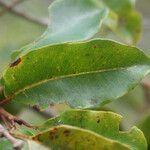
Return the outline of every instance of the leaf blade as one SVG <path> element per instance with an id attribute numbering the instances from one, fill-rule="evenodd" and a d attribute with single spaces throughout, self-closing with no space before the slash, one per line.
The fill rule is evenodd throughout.
<path id="1" fill-rule="evenodd" d="M 92 149 L 97 150 L 102 149 L 102 150 L 106 148 L 111 149 L 143 150 L 147 150 L 147 145 L 146 140 L 143 134 L 137 127 L 133 127 L 128 131 L 119 131 L 119 125 L 121 121 L 121 116 L 115 113 L 104 111 L 99 111 L 83 110 L 76 109 L 72 110 L 69 110 L 61 114 L 55 118 L 50 119 L 48 120 L 37 128 L 36 132 L 32 132 L 34 134 L 29 137 L 32 139 L 37 140 L 45 144 L 55 148 L 63 148 L 67 145 L 69 150 L 75 150 L 78 144 L 78 149 L 87 149 L 87 147 L 91 147 L 88 149 Z M 24 135 L 26 133 L 20 131 L 20 133 L 18 131 L 18 134 Z M 31 133 L 32 129 L 28 129 Z"/>
<path id="2" fill-rule="evenodd" d="M 95 35 L 99 30 L 104 19 L 108 14 L 108 9 L 105 7 L 101 6 L 101 4 L 97 1 L 99 0 L 57 0 L 52 3 L 49 8 L 50 20 L 49 24 L 47 29 L 41 37 L 34 42 L 28 45 L 21 49 L 21 51 L 30 51 L 33 49 L 42 47 L 47 45 L 54 44 L 77 41 L 81 41 L 89 39 Z"/>
<path id="3" fill-rule="evenodd" d="M 135 9 L 135 0 L 125 0 L 121 1 L 117 0 L 103 0 L 103 3 L 108 7 L 109 11 L 115 13 L 118 19 L 117 21 L 116 19 L 117 24 L 109 24 L 109 22 L 112 22 L 110 17 L 111 13 L 109 15 L 106 20 L 108 21 L 108 24 L 104 24 L 109 27 L 112 31 L 113 32 L 120 37 L 127 43 L 131 45 L 135 45 L 138 41 L 140 37 L 142 28 L 141 22 L 142 22 L 141 16 Z"/>
<path id="4" fill-rule="evenodd" d="M 15 96 L 22 93 L 17 100 L 22 97 L 23 101 L 28 103 L 28 99 L 32 102 L 40 104 L 45 103 L 62 102 L 66 101 L 66 102 L 71 104 L 75 102 L 78 103 L 72 106 L 76 107 L 80 106 L 84 108 L 89 106 L 101 104 L 105 101 L 111 100 L 123 95 L 125 93 L 132 89 L 149 71 L 150 60 L 143 52 L 136 48 L 123 45 L 112 41 L 98 39 L 80 43 L 74 43 L 64 44 L 49 46 L 39 49 L 35 50 L 24 55 L 20 56 L 21 62 L 15 66 L 9 67 L 3 75 L 3 79 L 2 79 L 5 91 L 5 96 Z M 119 89 L 118 95 L 114 90 L 114 86 Z M 38 99 L 37 101 L 34 101 L 34 97 L 36 97 Z M 106 89 L 113 92 L 107 93 Z M 41 97 L 48 94 L 48 97 Z M 82 101 L 82 105 L 77 102 Z M 93 104 L 91 103 L 93 99 Z"/>

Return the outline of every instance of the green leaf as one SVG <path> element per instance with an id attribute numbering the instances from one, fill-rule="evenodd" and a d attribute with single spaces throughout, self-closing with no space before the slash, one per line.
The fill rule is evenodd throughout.
<path id="1" fill-rule="evenodd" d="M 13 147 L 10 141 L 5 138 L 0 138 L 0 150 L 13 150 Z"/>
<path id="2" fill-rule="evenodd" d="M 84 129 L 82 129 L 75 127 L 63 125 L 62 125 L 49 129 L 49 130 L 34 137 L 33 138 L 34 140 L 38 140 L 53 148 L 53 150 L 81 150 L 85 149 L 96 150 L 106 150 L 104 149 L 111 150 L 113 149 L 118 150 L 130 150 L 130 148 L 129 147 L 118 142 L 106 139 L 103 137 L 97 134 Z"/>
<path id="3" fill-rule="evenodd" d="M 139 39 L 141 32 L 141 17 L 139 13 L 135 10 L 135 0 L 121 0 L 123 1 L 117 0 L 102 0 L 103 2 L 108 8 L 111 13 L 109 13 L 109 18 L 108 16 L 105 22 L 105 23 L 112 31 L 118 35 L 128 43 L 131 44 L 136 44 Z M 116 17 L 113 19 L 115 23 L 108 23 L 113 21 L 112 20 L 111 18 L 112 13 L 116 14 L 117 18 Z"/>
<path id="4" fill-rule="evenodd" d="M 42 36 L 33 43 L 23 48 L 22 51 L 37 48 L 51 44 L 61 43 L 74 41 L 78 41 L 85 40 L 89 39 L 96 34 L 99 30 L 104 18 L 107 16 L 108 12 L 107 8 L 102 6 L 98 1 L 99 0 L 56 0 L 49 6 L 50 21 L 47 29 Z"/>
<path id="5" fill-rule="evenodd" d="M 132 44 L 136 44 L 140 37 L 141 33 L 141 17 L 138 12 L 134 11 L 131 11 L 131 12 L 127 14 L 123 17 L 119 19 L 119 23 L 120 23 L 119 27 L 116 28 L 116 33 L 126 40 L 127 43 Z"/>
<path id="6" fill-rule="evenodd" d="M 19 59 L 12 64 L 10 66 L 3 74 L 2 82 L 4 87 L 5 96 L 15 98 L 13 99 L 17 101 L 26 104 L 34 105 L 36 104 L 43 108 L 47 106 L 52 103 L 60 103 L 65 102 L 69 104 L 74 107 L 81 107 L 85 108 L 99 105 L 115 99 L 123 95 L 135 87 L 140 80 L 150 71 L 150 59 L 141 51 L 135 47 L 131 47 L 107 40 L 103 40 L 97 39 L 98 40 L 93 40 L 83 43 L 73 43 L 56 45 L 44 47 L 40 49 L 36 49 L 24 55 L 22 54 Z"/>
<path id="7" fill-rule="evenodd" d="M 42 127 L 44 128 L 42 129 L 52 126 L 60 124 L 62 124 L 74 126 L 88 130 L 92 131 L 106 138 L 107 139 L 119 142 L 122 145 L 126 145 L 129 149 L 140 150 L 146 150 L 147 145 L 146 142 L 145 138 L 142 132 L 136 127 L 134 127 L 127 132 L 121 131 L 119 131 L 119 125 L 121 121 L 121 116 L 111 112 L 98 111 L 80 110 L 71 110 L 65 112 L 56 118 L 52 119 L 51 119 L 45 123 Z"/>
<path id="8" fill-rule="evenodd" d="M 148 111 L 148 115 L 138 124 L 138 126 L 143 132 L 146 137 L 148 143 L 150 146 L 150 127 L 149 129 L 150 123 L 150 116 Z"/>
<path id="9" fill-rule="evenodd" d="M 68 150 L 73 150 L 77 149 L 78 150 L 82 149 L 105 150 L 106 148 L 112 150 L 112 149 L 119 150 L 123 149 L 124 150 L 146 150 L 147 146 L 145 138 L 143 134 L 137 127 L 133 127 L 130 131 L 119 131 L 119 125 L 121 121 L 121 116 L 111 112 L 83 110 L 70 110 L 63 113 L 59 116 L 55 118 L 50 119 L 42 125 L 37 128 L 36 131 L 32 131 L 32 129 L 28 129 L 28 133 L 29 132 L 32 132 L 32 135 L 26 134 L 27 132 L 20 132 L 20 135 L 24 134 L 30 137 L 30 139 L 38 140 L 38 141 L 42 142 L 47 145 L 51 146 L 54 150 L 66 148 Z"/>
<path id="10" fill-rule="evenodd" d="M 33 24 L 32 22 L 25 20 L 27 19 L 22 19 L 11 13 L 7 13 L 7 15 L 2 15 L 0 18 L 0 40 L 0 77 L 1 79 L 2 72 L 7 66 L 9 62 L 10 64 L 10 56 L 13 51 L 27 44 L 32 41 L 37 37 L 41 35 L 44 31 L 44 27 L 37 24 Z M 33 14 L 34 8 L 38 7 L 38 9 L 40 12 L 37 14 L 41 13 L 41 9 L 42 10 L 44 10 L 43 4 L 42 6 L 37 5 L 40 4 L 36 1 L 29 5 L 32 7 L 32 11 Z M 23 10 L 26 6 L 26 4 L 25 3 L 20 7 L 24 7 Z M 31 8 L 28 8 L 26 9 L 31 9 Z"/>
<path id="11" fill-rule="evenodd" d="M 102 0 L 105 4 L 115 12 L 119 14 L 122 14 L 123 15 L 127 13 L 127 11 L 132 11 L 130 10 L 134 9 L 135 5 L 135 0 L 121 0 L 123 1 L 115 0 Z"/>
<path id="12" fill-rule="evenodd" d="M 24 138 L 25 141 L 23 146 L 21 150 L 38 150 L 36 149 L 41 150 L 50 150 L 50 148 L 47 148 L 38 142 L 36 142 L 32 140 L 25 140 Z M 12 144 L 8 139 L 4 138 L 0 138 L 0 150 L 13 150 L 14 149 Z"/>

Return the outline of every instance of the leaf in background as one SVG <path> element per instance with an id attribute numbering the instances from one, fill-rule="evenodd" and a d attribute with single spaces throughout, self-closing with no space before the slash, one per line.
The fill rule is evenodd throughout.
<path id="1" fill-rule="evenodd" d="M 139 39 L 141 32 L 141 17 L 139 13 L 135 10 L 135 0 L 102 0 L 105 5 L 106 5 L 111 13 L 109 13 L 109 15 L 106 20 L 105 23 L 109 28 L 127 42 L 127 43 L 132 44 L 136 44 Z M 115 18 L 113 17 L 114 22 L 118 22 L 118 26 L 117 23 L 113 23 L 109 24 L 108 22 L 112 22 L 111 16 L 109 16 L 113 14 L 112 13 L 116 14 L 116 16 Z M 118 19 L 116 18 L 117 16 L 118 18 Z M 115 16 L 114 14 L 113 16 Z"/>
<path id="2" fill-rule="evenodd" d="M 98 32 L 103 20 L 107 15 L 108 14 L 108 10 L 99 3 L 98 0 L 56 0 L 51 4 L 49 8 L 50 20 L 48 27 L 48 28 L 42 36 L 36 41 L 29 45 L 25 46 L 21 51 L 25 51 L 44 46 L 52 44 L 68 42 L 74 41 L 78 41 L 90 39 L 93 36 Z"/>
<path id="3" fill-rule="evenodd" d="M 10 13 L 8 13 L 0 17 L 0 77 L 1 79 L 2 71 L 7 68 L 8 64 L 9 62 L 10 64 L 10 56 L 12 52 L 13 51 L 32 41 L 42 33 L 44 29 L 44 27 L 34 24 L 23 19 Z M 34 7 L 36 6 L 31 5 Z"/>
<path id="4" fill-rule="evenodd" d="M 136 44 L 140 37 L 141 33 L 141 16 L 137 13 L 139 12 L 133 11 L 131 11 L 131 12 L 125 15 L 124 17 L 120 18 L 119 22 L 120 24 L 116 31 L 118 34 L 119 35 L 127 41 L 127 43 L 132 44 Z"/>
<path id="5" fill-rule="evenodd" d="M 119 14 L 123 14 L 122 15 L 127 13 L 127 11 L 132 11 L 130 10 L 134 9 L 135 5 L 135 0 L 121 0 L 123 1 L 115 0 L 102 0 L 105 4 L 115 12 Z"/>
<path id="6" fill-rule="evenodd" d="M 50 150 L 50 148 L 47 148 L 39 143 L 40 142 L 36 142 L 32 140 L 25 140 L 24 138 L 25 141 L 23 146 L 21 150 L 38 150 L 36 149 L 41 150 Z M 0 138 L 0 150 L 13 150 L 14 149 L 13 146 L 9 140 L 5 138 Z"/>
<path id="7" fill-rule="evenodd" d="M 13 147 L 10 141 L 5 138 L 0 138 L 0 150 L 12 150 L 13 148 Z"/>
<path id="8" fill-rule="evenodd" d="M 138 125 L 138 126 L 143 132 L 146 138 L 149 145 L 150 146 L 150 117 L 149 112 L 148 114 Z M 150 148 L 150 147 L 149 147 L 149 148 Z"/>
<path id="9" fill-rule="evenodd" d="M 143 134 L 137 127 L 133 127 L 130 131 L 125 132 L 123 131 L 119 131 L 119 125 L 122 117 L 121 116 L 111 112 L 100 111 L 80 110 L 70 110 L 63 113 L 59 116 L 55 118 L 50 119 L 43 124 L 44 125 L 39 126 L 38 130 L 37 130 L 33 132 L 32 129 L 28 129 L 28 132 L 27 131 L 25 132 L 20 130 L 20 133 L 16 133 L 21 136 L 23 135 L 21 134 L 29 136 L 30 139 L 38 140 L 39 141 L 49 145 L 56 150 L 60 148 L 60 147 L 65 149 L 72 150 L 76 149 L 78 150 L 83 149 L 100 150 L 98 149 L 104 150 L 106 147 L 111 150 L 113 149 L 118 150 L 124 149 L 125 150 L 146 150 L 147 146 L 145 138 Z M 30 133 L 34 133 L 30 135 L 25 133 Z M 64 147 L 67 146 L 69 147 Z"/>
<path id="10" fill-rule="evenodd" d="M 5 96 L 8 97 L 8 96 L 12 97 L 17 101 L 26 104 L 34 105 L 38 105 L 42 108 L 49 106 L 49 104 L 54 103 L 60 103 L 65 102 L 69 104 L 74 107 L 82 107 L 84 108 L 96 106 L 100 104 L 104 104 L 110 100 L 113 100 L 123 95 L 136 86 L 139 82 L 150 70 L 150 60 L 143 52 L 136 48 L 127 46 L 112 41 L 106 40 L 102 40 L 98 39 L 82 43 L 77 43 L 63 44 L 44 47 L 33 51 L 23 55 L 8 68 L 3 75 L 2 81 L 3 83 Z"/>

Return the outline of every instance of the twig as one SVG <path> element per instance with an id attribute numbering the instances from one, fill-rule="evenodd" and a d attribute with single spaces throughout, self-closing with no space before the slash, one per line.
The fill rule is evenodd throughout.
<path id="1" fill-rule="evenodd" d="M 41 111 L 38 105 L 35 105 L 30 109 L 36 111 L 37 112 L 41 115 L 46 118 L 52 118 L 56 116 L 57 114 L 54 109 L 54 108 L 50 106 L 49 108 L 43 111 Z"/>
<path id="2" fill-rule="evenodd" d="M 0 108 L 0 117 L 1 119 L 5 124 L 8 129 L 16 128 L 15 122 L 16 123 L 20 125 L 23 125 L 30 128 L 34 128 L 34 127 L 23 120 L 19 118 L 12 115 L 4 109 L 1 107 Z"/>
<path id="3" fill-rule="evenodd" d="M 18 1 L 10 5 L 7 4 L 1 0 L 0 1 L 0 5 L 6 9 L 4 11 L 0 13 L 1 16 L 6 10 L 9 11 L 14 14 L 25 19 L 29 21 L 40 25 L 45 26 L 47 25 L 47 21 L 37 19 L 37 18 L 30 16 L 22 12 L 15 9 L 14 10 L 14 6 L 16 6 L 16 4 L 20 3 Z"/>
<path id="4" fill-rule="evenodd" d="M 0 98 L 3 97 L 3 88 L 4 87 L 0 86 Z"/>
<path id="5" fill-rule="evenodd" d="M 25 0 L 16 0 L 14 1 L 9 5 L 8 6 L 3 8 L 0 12 L 0 16 L 1 16 L 6 12 L 12 9 L 16 6 L 24 1 Z M 0 5 L 3 5 L 3 3 L 4 2 L 0 1 Z"/>
<path id="6" fill-rule="evenodd" d="M 7 138 L 12 144 L 14 149 L 21 149 L 23 146 L 23 141 L 20 140 L 13 137 L 0 123 L 0 132 L 1 136 L 3 136 Z"/>
<path id="7" fill-rule="evenodd" d="M 11 98 L 8 97 L 0 101 L 0 106 L 4 105 L 5 104 L 6 104 L 11 101 Z"/>

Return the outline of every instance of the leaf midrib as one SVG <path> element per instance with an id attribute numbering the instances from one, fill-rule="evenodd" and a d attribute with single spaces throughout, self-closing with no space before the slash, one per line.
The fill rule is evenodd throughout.
<path id="1" fill-rule="evenodd" d="M 9 96 L 9 95 L 6 97 L 11 97 L 12 98 L 25 90 L 27 90 L 33 88 L 37 86 L 45 83 L 51 81 L 64 79 L 71 78 L 83 75 L 92 74 L 107 72 L 116 71 L 125 70 L 129 68 L 134 67 L 140 66 L 140 64 L 138 65 L 134 65 L 126 67 L 113 68 L 109 69 L 105 69 L 93 71 L 87 72 L 83 72 L 76 74 L 62 75 L 64 76 L 55 77 L 39 81 L 35 83 L 33 83 L 29 85 L 28 85 L 21 89 L 15 92 L 11 95 Z M 4 88 L 4 94 L 5 92 L 5 86 Z M 145 65 L 143 66 L 147 66 L 149 65 Z"/>

